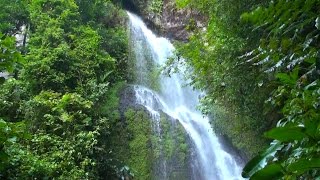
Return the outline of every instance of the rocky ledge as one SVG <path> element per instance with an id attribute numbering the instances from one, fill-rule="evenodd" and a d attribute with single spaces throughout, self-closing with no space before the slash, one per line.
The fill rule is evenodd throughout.
<path id="1" fill-rule="evenodd" d="M 124 0 L 123 2 L 126 9 L 135 13 L 142 17 L 146 23 L 148 27 L 160 35 L 168 38 L 172 40 L 182 41 L 186 42 L 192 33 L 192 29 L 204 28 L 207 20 L 206 16 L 195 10 L 188 8 L 183 9 L 179 9 L 176 7 L 175 0 Z M 162 3 L 160 9 L 156 10 L 152 7 L 155 1 Z"/>

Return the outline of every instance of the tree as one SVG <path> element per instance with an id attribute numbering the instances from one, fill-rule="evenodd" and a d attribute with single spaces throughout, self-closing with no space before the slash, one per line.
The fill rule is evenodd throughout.
<path id="1" fill-rule="evenodd" d="M 0 23 L 1 21 L 0 28 L 0 32 L 4 33 L 6 35 L 14 35 L 19 32 L 22 26 L 27 24 L 28 22 L 28 14 L 26 6 L 27 6 L 27 2 L 23 0 L 12 1 L 10 0 L 1 0 L 0 2 L 0 6 L 2 7 L 0 11 Z"/>
<path id="2" fill-rule="evenodd" d="M 9 159 L 11 158 L 6 151 L 6 146 L 7 146 L 15 142 L 20 138 L 22 138 L 26 135 L 25 132 L 25 125 L 23 121 L 14 123 L 10 122 L 11 119 L 6 119 L 9 117 L 2 117 L 6 115 L 10 117 L 10 114 L 1 114 L 0 119 L 0 159 L 1 161 L 0 166 L 0 170 L 2 171 L 7 168 Z M 23 62 L 23 59 L 20 53 L 16 49 L 15 42 L 15 38 L 5 35 L 0 32 L 0 72 L 9 72 L 7 73 L 13 72 L 16 68 L 18 64 Z M 5 82 L 5 78 L 0 76 L 0 81 L 1 91 L 6 89 L 4 84 Z M 0 111 L 6 108 L 5 106 L 1 106 Z M 1 104 L 4 105 L 7 101 L 1 101 Z M 4 176 L 0 172 L 0 177 Z M 4 95 L 6 94 L 1 94 Z"/>
<path id="3" fill-rule="evenodd" d="M 79 1 L 69 0 L 35 0 L 28 3 L 26 7 L 30 28 L 26 54 L 23 56 L 26 61 L 25 65 L 18 73 L 17 77 L 6 82 L 0 92 L 1 105 L 0 109 L 1 119 L 1 130 L 4 129 L 2 136 L 10 140 L 9 144 L 6 139 L 1 140 L 1 153 L 5 152 L 7 159 L 2 163 L 6 163 L 0 177 L 27 179 L 40 178 L 74 179 L 104 177 L 116 177 L 117 167 L 110 163 L 111 157 L 108 146 L 111 122 L 112 114 L 104 110 L 104 106 L 116 98 L 116 94 L 109 95 L 109 89 L 119 83 L 122 74 L 112 73 L 117 71 L 118 65 L 116 60 L 123 60 L 126 56 L 126 48 L 123 42 L 126 36 L 125 31 L 118 27 L 102 24 L 112 20 L 104 17 L 101 21 L 95 22 L 93 18 L 106 16 L 104 6 L 113 9 L 112 13 L 118 13 L 118 9 L 107 1 L 98 1 L 90 2 L 88 7 L 78 6 Z M 11 122 L 22 122 L 27 127 L 27 131 L 30 135 L 26 138 L 13 138 L 4 130 L 12 128 L 12 132 L 15 132 Z M 105 44 L 106 38 L 101 36 L 105 32 L 113 32 L 110 36 L 114 40 L 110 46 Z M 90 8 L 94 7 L 95 16 L 87 16 L 85 11 L 79 8 Z M 15 65 L 16 59 L 0 59 Z M 108 52 L 114 44 L 115 50 L 109 54 Z M 9 39 L 12 46 L 14 50 L 14 39 Z M 4 18 L 9 21 L 8 17 L 14 17 L 9 15 Z M 8 47 L 3 50 L 7 52 Z"/>

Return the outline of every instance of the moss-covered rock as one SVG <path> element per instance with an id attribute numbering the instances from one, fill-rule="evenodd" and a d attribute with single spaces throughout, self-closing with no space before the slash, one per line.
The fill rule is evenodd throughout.
<path id="1" fill-rule="evenodd" d="M 152 163 L 152 150 L 150 147 L 152 133 L 151 124 L 150 118 L 148 114 L 143 111 L 138 111 L 131 109 L 126 111 L 125 115 L 127 122 L 127 133 L 129 134 L 128 139 L 128 153 L 129 155 L 127 161 L 128 165 L 132 170 L 135 175 L 139 179 L 151 179 Z"/>
<path id="2" fill-rule="evenodd" d="M 261 136 L 261 134 L 258 134 L 256 130 L 259 126 L 254 124 L 258 123 L 254 118 L 247 116 L 242 115 L 234 114 L 230 112 L 226 109 L 222 107 L 216 107 L 210 112 L 214 112 L 213 117 L 211 121 L 215 130 L 219 135 L 221 140 L 224 141 L 225 149 L 231 153 L 235 155 L 239 154 L 243 161 L 247 161 L 249 159 L 254 157 L 261 149 L 263 147 L 267 144 L 266 139 L 260 138 L 256 138 Z"/>
<path id="3" fill-rule="evenodd" d="M 124 87 L 120 93 L 120 108 L 121 120 L 116 125 L 116 131 L 113 132 L 114 139 L 113 146 L 119 160 L 121 161 L 121 166 L 127 166 L 137 179 L 190 179 L 191 173 L 191 161 L 190 156 L 191 152 L 190 147 L 189 138 L 179 121 L 171 117 L 164 112 L 160 112 L 160 118 L 156 120 L 145 107 L 136 103 L 134 86 L 129 85 Z"/>
<path id="4" fill-rule="evenodd" d="M 191 169 L 189 161 L 190 151 L 188 141 L 187 142 L 188 137 L 184 129 L 178 120 L 174 119 L 161 111 L 160 115 L 160 119 L 159 126 L 161 130 L 159 134 L 155 134 L 157 142 L 153 142 L 153 147 L 157 153 L 155 157 L 155 163 L 153 167 L 153 171 L 155 179 L 190 179 L 190 169 Z M 165 162 L 165 167 L 157 166 L 157 164 Z"/>

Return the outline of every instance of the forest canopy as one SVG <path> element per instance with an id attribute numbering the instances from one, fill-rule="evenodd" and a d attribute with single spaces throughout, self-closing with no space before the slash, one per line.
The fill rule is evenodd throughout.
<path id="1" fill-rule="evenodd" d="M 98 0 L 0 0 L 0 179 L 114 179 L 135 177 L 149 180 L 151 172 L 149 158 L 155 156 L 151 151 L 150 144 L 154 138 L 150 134 L 151 128 L 148 116 L 144 111 L 130 109 L 122 115 L 119 111 L 119 92 L 132 80 L 130 66 L 128 61 L 129 55 L 126 8 L 137 13 L 141 12 L 140 6 L 148 2 L 150 6 L 146 11 L 151 11 L 154 16 L 161 14 L 167 1 L 157 0 L 131 0 L 126 1 Z M 181 63 L 185 66 L 183 74 L 191 80 L 190 85 L 206 94 L 201 100 L 199 108 L 203 114 L 212 117 L 212 126 L 219 135 L 226 137 L 247 161 L 242 174 L 243 178 L 258 179 L 315 179 L 320 177 L 320 17 L 320 0 L 314 0 L 219 0 L 176 0 L 172 3 L 181 11 L 195 11 L 205 18 L 205 28 L 198 27 L 195 19 L 190 19 L 186 27 L 190 35 L 187 42 L 175 41 L 175 57 L 169 58 L 165 69 L 172 73 Z M 186 157 L 186 143 L 182 136 L 181 126 L 174 130 L 178 140 L 172 141 L 168 136 L 168 132 L 164 132 L 166 149 L 173 157 L 179 149 L 183 150 L 178 159 L 184 161 Z M 174 150 L 174 142 L 181 142 L 182 146 Z M 163 117 L 162 126 L 170 129 Z"/>

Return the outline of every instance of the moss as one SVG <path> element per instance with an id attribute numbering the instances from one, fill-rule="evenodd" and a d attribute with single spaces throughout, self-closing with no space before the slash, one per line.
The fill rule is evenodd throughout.
<path id="1" fill-rule="evenodd" d="M 159 92 L 161 90 L 160 77 L 161 71 L 160 67 L 156 67 L 158 66 L 154 67 L 153 67 L 149 73 L 150 81 L 149 80 L 150 84 L 150 88 L 155 91 Z"/>
<path id="2" fill-rule="evenodd" d="M 113 155 L 115 160 L 114 165 L 119 169 L 126 166 L 130 168 L 130 173 L 133 173 L 135 178 L 140 179 L 151 179 L 152 165 L 152 149 L 150 148 L 152 133 L 151 124 L 151 120 L 148 114 L 141 110 L 127 109 L 124 114 L 124 119 L 123 121 L 119 119 L 114 124 L 110 135 L 112 140 L 109 145 L 114 148 L 110 151 Z"/>
<path id="3" fill-rule="evenodd" d="M 151 179 L 151 173 L 152 163 L 151 159 L 152 153 L 150 148 L 150 141 L 152 132 L 151 127 L 151 122 L 149 118 L 148 114 L 142 111 L 137 111 L 130 109 L 125 113 L 125 115 L 128 125 L 128 132 L 131 137 L 129 143 L 129 148 L 128 150 L 130 155 L 128 159 L 128 164 L 139 179 Z"/>
<path id="4" fill-rule="evenodd" d="M 163 0 L 151 0 L 149 4 L 150 4 L 148 8 L 150 12 L 154 13 L 154 14 L 159 16 L 160 15 L 161 15 L 163 7 Z"/>
<path id="5" fill-rule="evenodd" d="M 214 112 L 214 117 L 212 123 L 215 130 L 220 133 L 227 137 L 231 141 L 232 145 L 242 152 L 246 157 L 251 158 L 253 157 L 267 145 L 267 140 L 261 136 L 263 135 L 258 133 L 257 128 L 254 124 L 258 121 L 248 116 L 242 115 L 237 115 L 221 107 L 215 107 L 215 109 L 211 111 Z"/>
<path id="6" fill-rule="evenodd" d="M 146 111 L 133 109 L 128 109 L 125 113 L 125 121 L 121 123 L 120 121 L 114 129 L 118 129 L 112 135 L 114 140 L 113 145 L 116 156 L 121 162 L 121 166 L 128 166 L 136 179 L 151 179 L 155 177 L 161 178 L 165 170 L 169 177 L 180 177 L 184 174 L 184 179 L 187 179 L 187 173 L 182 173 L 183 172 L 188 172 L 189 163 L 186 161 L 189 154 L 189 148 L 187 142 L 187 136 L 183 128 L 177 120 L 172 119 L 167 115 L 161 112 L 160 125 L 161 130 L 160 134 L 153 129 L 155 120 L 152 120 Z M 162 169 L 159 165 L 159 163 L 164 161 L 166 162 L 166 168 Z M 173 180 L 178 178 L 169 178 Z"/>
<path id="7" fill-rule="evenodd" d="M 148 47 L 148 46 L 144 40 L 137 40 L 133 42 L 130 42 L 129 47 L 129 56 L 128 69 L 127 71 L 130 83 L 142 85 L 154 90 L 155 91 L 159 91 L 160 89 L 160 80 L 161 68 L 154 62 L 152 54 L 149 48 L 145 48 Z M 142 50 L 142 53 L 140 53 L 136 54 L 136 48 L 138 48 L 138 51 Z"/>
<path id="8" fill-rule="evenodd" d="M 106 97 L 103 105 L 101 105 L 100 109 L 101 113 L 111 119 L 116 120 L 120 119 L 120 115 L 118 110 L 119 104 L 119 97 L 118 93 L 125 87 L 126 83 L 124 82 L 120 82 L 118 83 L 113 85 L 113 86 L 109 91 L 107 96 Z"/>
<path id="9" fill-rule="evenodd" d="M 163 113 L 161 114 L 160 123 L 162 140 L 160 145 L 159 143 L 158 146 L 162 146 L 164 154 L 165 160 L 167 161 L 167 165 L 169 170 L 168 175 L 169 173 L 169 177 L 176 177 L 175 173 L 176 174 L 179 174 L 180 171 L 186 171 L 188 170 L 188 166 L 187 157 L 189 154 L 189 147 L 187 143 L 187 135 L 184 129 L 181 124 L 177 120 L 167 116 L 166 114 Z M 184 178 L 181 179 L 188 179 L 186 174 L 184 174 Z M 173 179 L 177 179 L 175 178 L 170 178 Z"/>

